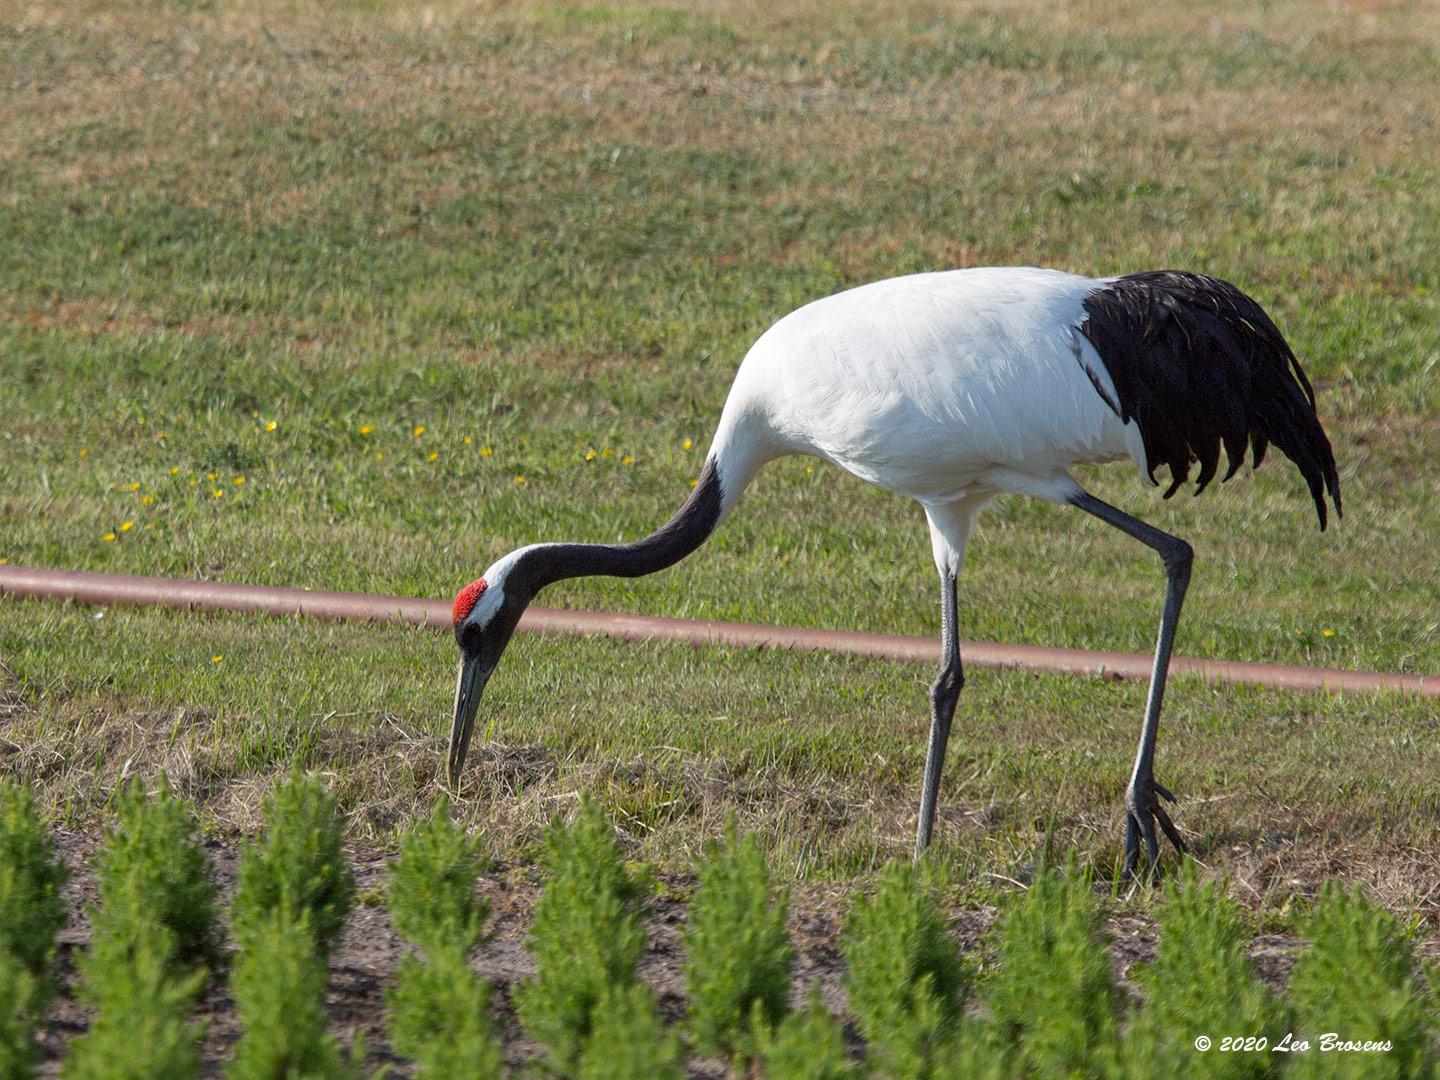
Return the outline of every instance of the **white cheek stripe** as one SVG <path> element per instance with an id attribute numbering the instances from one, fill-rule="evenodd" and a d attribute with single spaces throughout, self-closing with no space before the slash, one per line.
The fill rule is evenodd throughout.
<path id="1" fill-rule="evenodd" d="M 482 576 L 487 586 L 467 618 L 466 623 L 483 627 L 489 623 L 498 612 L 504 600 L 504 588 L 507 577 L 519 558 L 527 552 L 544 545 L 534 544 L 513 551 L 504 556 L 489 567 Z"/>
<path id="2" fill-rule="evenodd" d="M 488 624 L 498 611 L 503 601 L 503 586 L 487 577 L 487 587 L 466 619 L 467 623 L 483 627 Z"/>

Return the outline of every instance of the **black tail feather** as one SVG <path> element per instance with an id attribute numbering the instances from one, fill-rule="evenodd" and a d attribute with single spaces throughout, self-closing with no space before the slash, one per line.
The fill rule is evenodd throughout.
<path id="1" fill-rule="evenodd" d="M 1293 461 L 1310 487 L 1322 531 L 1327 525 L 1327 493 L 1339 517 L 1342 513 L 1339 482 L 1331 446 L 1316 414 L 1314 389 L 1282 335 L 1259 305 L 1233 285 L 1213 278 L 1176 271 L 1157 271 L 1116 278 L 1085 299 L 1086 318 L 1079 329 L 1094 346 L 1116 387 L 1121 420 L 1138 423 L 1152 481 L 1158 465 L 1169 466 L 1172 482 L 1165 494 L 1167 498 L 1189 479 L 1192 464 L 1198 463 L 1197 495 L 1216 477 L 1222 446 L 1228 463 L 1222 482 L 1235 474 L 1250 446 L 1254 468 L 1259 466 L 1271 444 Z"/>

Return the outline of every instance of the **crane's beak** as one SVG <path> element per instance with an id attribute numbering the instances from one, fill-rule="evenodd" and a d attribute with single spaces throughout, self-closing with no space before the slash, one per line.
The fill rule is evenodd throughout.
<path id="1" fill-rule="evenodd" d="M 454 717 L 448 752 L 448 778 L 451 788 L 457 788 L 473 731 L 476 713 L 483 692 L 494 666 L 486 663 L 479 653 L 466 653 L 462 655 L 459 671 L 454 708 Z"/>

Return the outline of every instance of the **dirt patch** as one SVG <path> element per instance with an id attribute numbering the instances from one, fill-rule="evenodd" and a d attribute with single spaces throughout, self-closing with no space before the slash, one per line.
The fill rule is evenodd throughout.
<path id="1" fill-rule="evenodd" d="M 377 847 L 353 844 L 348 848 L 359 897 L 331 964 L 327 1005 L 333 1029 L 345 1043 L 363 1033 L 371 1067 L 387 1066 L 399 1077 L 411 1076 L 409 1064 L 392 1053 L 384 1027 L 385 991 L 392 986 L 405 948 L 380 900 L 389 854 Z M 503 1039 L 507 1064 L 517 1068 L 541 1056 L 540 1048 L 525 1036 L 513 1009 L 511 989 L 534 970 L 523 941 L 540 887 L 532 867 L 498 864 L 479 880 L 479 890 L 491 901 L 490 937 L 476 953 L 475 969 L 494 986 L 493 1007 Z M 92 861 L 104 840 L 100 830 L 55 829 L 57 846 L 73 873 L 65 893 L 71 922 L 60 936 L 59 964 L 64 984 L 41 1038 L 41 1076 L 58 1076 L 67 1043 L 87 1029 L 92 1013 L 77 999 L 77 960 L 90 939 L 86 907 L 98 901 Z M 829 1009 L 843 1016 L 846 1008 L 840 935 L 850 891 L 828 885 L 792 888 L 790 932 L 797 949 L 792 1000 L 800 1006 L 816 983 Z M 694 879 L 663 875 L 648 918 L 649 946 L 640 966 L 641 977 L 656 991 L 662 1015 L 672 1023 L 685 1016 L 682 932 L 686 901 Z M 203 995 L 199 1014 L 206 1025 L 203 1048 L 206 1076 L 220 1076 L 240 1036 L 235 1004 L 222 980 Z M 1113 968 L 1128 994 L 1136 993 L 1128 975 L 1135 964 L 1153 959 L 1157 940 L 1153 922 L 1140 916 L 1124 915 L 1109 919 Z M 1300 945 L 1294 937 L 1273 934 L 1256 937 L 1251 950 L 1261 978 L 1275 987 L 1284 983 Z M 208 837 L 203 841 L 227 905 L 235 884 L 241 844 L 236 839 Z M 952 911 L 952 933 L 963 951 L 975 953 L 995 918 L 995 908 Z M 727 1074 L 721 1061 L 691 1059 L 690 1076 L 718 1080 Z M 857 1053 L 862 1044 L 852 1025 L 847 1032 Z"/>

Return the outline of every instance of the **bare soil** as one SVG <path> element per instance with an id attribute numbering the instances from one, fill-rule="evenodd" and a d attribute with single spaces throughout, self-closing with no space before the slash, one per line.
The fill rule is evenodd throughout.
<path id="1" fill-rule="evenodd" d="M 381 898 L 389 853 L 375 846 L 350 844 L 348 850 L 356 880 L 357 902 L 332 963 L 327 1004 L 334 1030 L 345 1043 L 363 1033 L 371 1067 L 387 1066 L 398 1077 L 411 1076 L 408 1062 L 392 1054 L 384 1027 L 385 991 L 391 987 L 406 947 L 393 929 Z M 540 1048 L 523 1033 L 511 1003 L 511 988 L 534 970 L 524 947 L 524 937 L 540 886 L 532 867 L 497 865 L 481 878 L 477 887 L 491 901 L 490 936 L 475 956 L 475 967 L 494 986 L 493 1006 L 502 1032 L 507 1063 L 516 1068 L 542 1055 Z M 92 861 L 104 838 L 98 829 L 55 829 L 56 845 L 73 872 L 65 892 L 71 921 L 60 937 L 59 961 L 64 983 L 41 1038 L 43 1076 L 57 1076 L 67 1043 L 87 1028 L 91 1011 L 77 999 L 78 978 L 76 962 L 90 935 L 86 907 L 98 901 Z M 821 886 L 791 888 L 790 930 L 798 952 L 792 997 L 798 1006 L 816 982 L 830 1010 L 845 1016 L 844 967 L 838 938 L 849 899 L 848 889 Z M 686 904 L 675 897 L 688 895 L 695 883 L 679 876 L 663 876 L 648 917 L 649 947 L 641 965 L 641 977 L 656 990 L 662 1014 L 671 1022 L 683 1020 L 685 1003 L 681 931 Z M 234 1003 L 222 978 L 206 989 L 201 1005 L 206 1075 L 219 1077 L 241 1034 Z M 1114 968 L 1124 987 L 1131 993 L 1130 968 L 1154 957 L 1156 935 L 1149 919 L 1129 915 L 1113 917 L 1108 924 Z M 1287 935 L 1260 935 L 1251 950 L 1261 978 L 1275 986 L 1288 976 L 1299 942 Z M 239 839 L 208 837 L 203 840 L 227 905 L 235 884 L 241 846 Z M 962 950 L 976 951 L 995 917 L 995 908 L 952 911 L 952 931 Z M 721 1061 L 692 1059 L 692 1077 L 721 1079 L 727 1072 Z M 862 1043 L 852 1027 L 848 1034 L 857 1053 Z"/>

